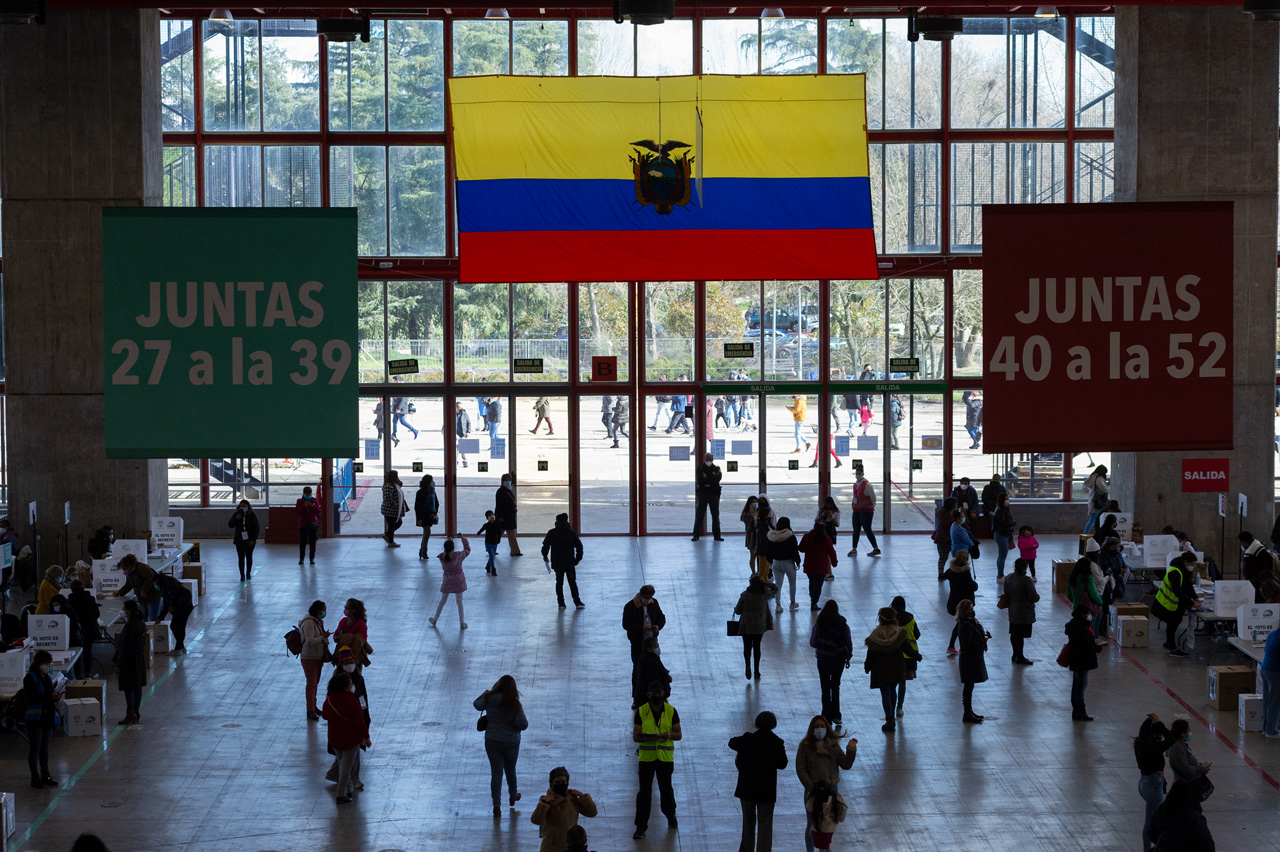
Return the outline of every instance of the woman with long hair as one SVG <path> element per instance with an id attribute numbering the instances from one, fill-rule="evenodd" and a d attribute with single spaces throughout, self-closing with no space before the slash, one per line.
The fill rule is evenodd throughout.
<path id="1" fill-rule="evenodd" d="M 1104 465 L 1098 465 L 1090 475 L 1084 480 L 1083 487 L 1089 491 L 1089 517 L 1083 532 L 1087 536 L 1093 527 L 1097 524 L 1099 517 L 1106 509 L 1110 500 L 1109 494 L 1110 484 L 1108 477 L 1108 468 Z"/>
<path id="2" fill-rule="evenodd" d="M 958 551 L 952 559 L 944 578 L 949 583 L 949 592 L 946 608 L 949 615 L 955 616 L 960 603 L 965 600 L 972 600 L 978 586 L 972 575 L 970 564 L 970 554 L 966 551 Z M 950 636 L 946 652 L 949 657 L 959 654 L 955 647 L 959 628 L 958 621 Z"/>
<path id="3" fill-rule="evenodd" d="M 744 544 L 748 551 L 748 570 L 754 572 L 754 564 L 756 543 L 757 511 L 758 497 L 752 494 L 747 499 L 740 515 L 740 520 L 744 524 L 745 534 Z"/>
<path id="4" fill-rule="evenodd" d="M 815 524 L 814 528 L 805 534 L 798 546 L 798 550 L 804 554 L 803 571 L 809 578 L 809 588 L 811 603 L 811 611 L 819 610 L 818 603 L 821 596 L 823 582 L 832 575 L 831 568 L 839 563 L 834 546 L 821 525 Z"/>
<path id="5" fill-rule="evenodd" d="M 748 587 L 741 595 L 733 613 L 741 616 L 738 626 L 739 634 L 743 642 L 743 650 L 746 666 L 746 677 L 749 681 L 753 676 L 752 664 L 753 656 L 755 666 L 754 675 L 755 679 L 760 679 L 761 640 L 765 632 L 773 628 L 772 615 L 769 610 L 770 599 L 774 594 L 774 587 L 760 579 L 758 575 L 753 575 L 750 579 Z"/>
<path id="6" fill-rule="evenodd" d="M 834 727 L 824 715 L 812 717 L 805 736 L 798 746 L 795 761 L 797 775 L 802 784 L 806 800 L 820 783 L 826 785 L 830 790 L 838 792 L 841 770 L 850 770 L 856 760 L 858 740 L 851 737 L 843 750 L 839 745 Z M 805 848 L 810 852 L 814 849 L 811 822 L 807 819 L 805 834 Z M 807 816 L 810 808 L 806 807 Z"/>
<path id="7" fill-rule="evenodd" d="M 56 723 L 56 705 L 62 694 L 56 692 L 50 674 L 52 667 L 52 655 L 46 650 L 38 650 L 34 655 L 28 671 L 23 680 L 23 695 L 26 703 L 25 724 L 29 746 L 28 759 L 32 787 L 38 789 L 48 786 L 56 786 L 58 782 L 49 775 L 49 749 Z"/>
<path id="8" fill-rule="evenodd" d="M 407 512 L 408 506 L 401 481 L 398 473 L 394 468 L 386 471 L 382 488 L 382 500 L 380 510 L 384 520 L 384 533 L 383 537 L 388 547 L 395 548 L 401 546 L 394 541 L 394 535 L 403 523 L 403 518 Z"/>
<path id="9" fill-rule="evenodd" d="M 495 818 L 501 816 L 500 801 L 501 784 L 504 773 L 507 781 L 509 805 L 513 806 L 522 797 L 517 788 L 516 770 L 522 731 L 529 727 L 514 677 L 506 673 L 472 703 L 475 709 L 484 713 L 485 750 L 491 769 L 490 790 Z"/>
<path id="10" fill-rule="evenodd" d="M 768 553 L 771 563 L 771 572 L 779 575 L 776 581 L 776 612 L 782 612 L 782 589 L 784 580 L 789 581 L 790 595 L 790 609 L 794 610 L 799 608 L 796 598 L 796 589 L 797 573 L 801 557 L 798 548 L 798 540 L 791 528 L 789 518 L 783 517 L 778 519 L 776 528 L 768 533 L 767 542 Z"/>
<path id="11" fill-rule="evenodd" d="M 260 523 L 248 499 L 241 499 L 227 526 L 232 529 L 241 581 L 251 578 L 253 563 L 253 554 L 260 531 Z"/>
<path id="12" fill-rule="evenodd" d="M 972 601 L 963 599 L 958 606 L 956 616 L 960 649 L 959 654 L 959 663 L 960 675 L 963 686 L 962 696 L 964 711 L 963 721 L 967 723 L 981 723 L 985 718 L 975 713 L 972 706 L 973 689 L 976 684 L 985 682 L 988 678 L 985 662 L 985 654 L 990 636 L 976 618 Z"/>
<path id="13" fill-rule="evenodd" d="M 1146 852 L 1154 845 L 1154 838 L 1151 833 L 1151 825 L 1154 814 L 1163 802 L 1166 782 L 1164 776 L 1165 754 L 1175 742 L 1171 733 L 1156 714 L 1152 713 L 1145 717 L 1133 742 L 1133 749 L 1140 773 L 1139 790 L 1146 807 L 1142 833 L 1142 849 Z"/>
<path id="14" fill-rule="evenodd" d="M 775 528 L 776 518 L 771 508 L 768 498 L 764 495 L 760 495 L 757 502 L 756 511 L 756 520 L 754 561 L 755 573 L 767 581 L 771 581 L 771 561 L 768 555 L 768 533 Z"/>
<path id="15" fill-rule="evenodd" d="M 815 621 L 809 643 L 815 650 L 821 693 L 822 716 L 831 721 L 838 732 L 841 727 L 842 716 L 840 706 L 840 679 L 845 666 L 852 657 L 853 649 L 850 631 L 846 619 L 840 615 L 837 603 L 833 600 L 828 600 Z"/>

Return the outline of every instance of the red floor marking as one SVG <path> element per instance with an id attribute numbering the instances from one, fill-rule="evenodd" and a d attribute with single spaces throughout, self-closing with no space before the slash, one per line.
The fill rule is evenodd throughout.
<path id="1" fill-rule="evenodd" d="M 909 495 L 900 487 L 896 481 L 892 481 L 893 486 L 905 499 L 910 506 L 916 508 L 926 520 L 932 520 L 931 516 Z"/>

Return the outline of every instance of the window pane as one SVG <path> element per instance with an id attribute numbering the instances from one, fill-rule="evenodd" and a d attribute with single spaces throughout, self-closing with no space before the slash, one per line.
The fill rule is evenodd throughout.
<path id="1" fill-rule="evenodd" d="M 564 76 L 568 74 L 568 22 L 564 20 L 518 20 L 512 22 L 513 58 L 513 73 L 520 75 L 545 76 Z"/>
<path id="2" fill-rule="evenodd" d="M 1011 143 L 1009 154 L 1011 161 L 1011 174 L 1010 203 L 1061 203 L 1065 201 L 1065 189 L 1068 178 L 1065 172 L 1065 145 L 1061 143 Z"/>
<path id="3" fill-rule="evenodd" d="M 940 146 L 934 144 L 884 145 L 884 249 L 886 253 L 935 252 L 940 250 L 939 214 L 940 196 Z"/>
<path id="4" fill-rule="evenodd" d="M 705 319 L 706 381 L 722 381 L 737 377 L 738 373 L 745 371 L 751 377 L 761 377 L 761 357 L 770 351 L 768 347 L 773 335 L 772 331 L 761 332 L 759 311 L 760 281 L 730 282 L 708 281 L 705 286 Z M 753 346 L 753 357 L 726 357 L 725 345 L 749 343 Z"/>
<path id="5" fill-rule="evenodd" d="M 319 129 L 319 65 L 318 40 L 315 21 L 285 21 L 269 20 L 262 22 L 263 129 L 269 131 L 314 131 Z"/>
<path id="6" fill-rule="evenodd" d="M 637 74 L 641 76 L 685 75 L 693 74 L 693 22 L 689 20 L 671 20 L 660 26 L 646 26 L 636 27 L 637 47 Z"/>
<path id="7" fill-rule="evenodd" d="M 195 168 L 195 149 L 191 147 L 166 147 L 163 152 L 162 205 L 172 207 L 192 207 L 197 206 Z"/>
<path id="8" fill-rule="evenodd" d="M 865 364 L 870 364 L 874 372 L 882 372 L 884 367 L 884 336 L 885 328 L 884 293 L 885 283 L 881 281 L 837 281 L 831 281 L 829 294 L 830 312 L 828 318 L 827 335 L 830 341 L 829 362 L 834 378 L 837 372 L 845 380 L 857 380 Z"/>
<path id="9" fill-rule="evenodd" d="M 566 283 L 522 283 L 513 285 L 513 359 L 541 359 L 542 373 L 515 373 L 514 381 L 568 381 L 568 291 Z"/>
<path id="10" fill-rule="evenodd" d="M 257 21 L 216 22 L 206 20 L 203 24 L 206 39 L 203 51 L 203 79 L 204 123 L 206 130 L 260 130 L 259 99 L 259 25 Z"/>
<path id="11" fill-rule="evenodd" d="M 945 377 L 945 295 L 943 278 L 900 278 L 889 280 L 886 285 L 888 306 L 889 358 L 914 357 L 919 359 L 919 372 L 910 378 L 939 380 Z"/>
<path id="12" fill-rule="evenodd" d="M 194 32 L 189 21 L 179 20 L 162 20 L 160 24 L 162 129 L 169 131 L 194 131 L 195 100 L 194 95 Z"/>
<path id="13" fill-rule="evenodd" d="M 1110 142 L 1078 142 L 1075 146 L 1076 171 L 1075 202 L 1109 202 L 1114 200 L 1114 145 Z"/>
<path id="14" fill-rule="evenodd" d="M 579 76 L 603 75 L 608 76 L 632 76 L 635 72 L 634 42 L 635 38 L 635 26 L 630 24 L 617 25 L 613 21 L 591 20 L 579 20 L 577 33 L 578 71 Z"/>
<path id="15" fill-rule="evenodd" d="M 761 19 L 761 71 L 767 74 L 815 74 L 818 70 L 817 19 L 787 18 L 783 19 Z"/>
<path id="16" fill-rule="evenodd" d="M 694 361 L 693 353 L 694 319 L 694 285 L 689 282 L 676 282 L 662 283 L 650 282 L 644 285 L 644 330 L 646 370 L 646 379 L 650 381 L 686 381 L 693 375 Z"/>
<path id="17" fill-rule="evenodd" d="M 510 315 L 508 285 L 499 283 L 470 284 L 454 283 L 454 308 L 455 380 L 461 382 L 510 381 L 509 319 Z M 473 422 L 473 430 L 479 431 L 479 425 Z"/>
<path id="18" fill-rule="evenodd" d="M 358 211 L 358 243 L 360 255 L 383 255 L 387 253 L 386 235 L 387 231 L 386 166 L 386 149 L 375 146 L 335 147 L 331 149 L 330 205 L 334 207 L 356 207 Z"/>
<path id="19" fill-rule="evenodd" d="M 877 249 L 881 253 L 885 253 L 886 230 L 885 224 L 884 189 L 884 145 L 868 144 L 868 160 L 873 221 L 873 231 Z"/>
<path id="20" fill-rule="evenodd" d="M 406 382 L 443 382 L 443 283 L 436 281 L 388 281 L 387 296 L 387 307 L 389 330 L 389 359 L 415 358 L 418 362 L 418 374 L 403 377 Z"/>
<path id="21" fill-rule="evenodd" d="M 392 131 L 443 131 L 444 74 L 443 21 L 390 21 L 387 25 L 387 48 L 390 86 L 389 99 L 389 124 Z"/>
<path id="22" fill-rule="evenodd" d="M 866 73 L 867 117 L 868 129 L 881 129 L 884 125 L 883 106 L 883 56 L 884 38 L 882 21 L 828 19 L 827 24 L 827 69 L 829 73 Z"/>
<path id="23" fill-rule="evenodd" d="M 718 19 L 703 21 L 702 72 L 709 74 L 759 74 L 759 20 Z"/>
<path id="24" fill-rule="evenodd" d="M 1065 59 L 1066 19 L 1016 18 L 1010 21 L 1011 107 L 1010 125 L 1016 127 L 1062 127 L 1065 116 L 1065 92 L 1066 80 Z"/>
<path id="25" fill-rule="evenodd" d="M 444 148 L 439 146 L 407 147 L 392 146 L 390 150 L 390 219 L 391 255 L 440 255 L 444 254 Z"/>
<path id="26" fill-rule="evenodd" d="M 954 127 L 979 128 L 1007 126 L 1006 88 L 1007 42 L 1006 38 L 1007 20 L 997 18 L 966 18 L 964 22 L 964 31 L 952 41 L 951 56 L 951 122 Z"/>
<path id="27" fill-rule="evenodd" d="M 265 207 L 321 207 L 320 174 L 320 148 L 313 146 L 298 146 L 276 147 L 264 148 L 265 188 Z"/>
<path id="28" fill-rule="evenodd" d="M 385 381 L 385 355 L 384 282 L 360 281 L 358 285 L 359 372 L 360 383 L 376 383 Z"/>
<path id="29" fill-rule="evenodd" d="M 578 287 L 579 309 L 578 317 L 579 375 L 580 380 L 588 380 L 591 374 L 591 357 L 596 356 L 616 356 L 618 360 L 618 380 L 623 381 L 629 380 L 629 319 L 632 314 L 627 284 L 619 282 L 604 283 L 580 283 Z"/>
<path id="30" fill-rule="evenodd" d="M 785 332 L 785 337 L 775 337 L 769 344 L 765 359 L 764 376 L 765 380 L 817 380 L 819 376 L 819 341 L 818 287 L 816 281 L 764 281 L 764 314 L 762 325 L 764 329 Z"/>
<path id="31" fill-rule="evenodd" d="M 1115 22 L 1113 17 L 1082 17 L 1076 19 L 1076 60 L 1075 64 L 1076 108 L 1076 125 L 1082 127 L 1110 127 L 1114 125 L 1115 98 Z"/>
<path id="32" fill-rule="evenodd" d="M 453 75 L 459 76 L 510 74 L 509 37 L 509 22 L 501 20 L 455 21 L 453 23 Z"/>
<path id="33" fill-rule="evenodd" d="M 1006 143 L 953 143 L 952 148 L 952 182 L 951 193 L 952 217 L 951 250 L 959 252 L 977 252 L 981 250 L 981 209 L 984 204 L 1006 202 L 1007 166 Z"/>
<path id="34" fill-rule="evenodd" d="M 262 207 L 262 191 L 261 148 L 257 146 L 222 146 L 210 145 L 204 149 L 205 168 L 204 207 Z"/>
<path id="35" fill-rule="evenodd" d="M 370 42 L 330 42 L 327 47 L 329 82 L 329 129 L 341 131 L 379 131 L 385 129 L 384 24 L 373 20 L 370 24 Z"/>
<path id="36" fill-rule="evenodd" d="M 953 376 L 972 377 L 981 375 L 983 368 L 982 333 L 982 270 L 956 270 L 953 274 L 952 296 L 954 332 L 953 337 Z"/>
<path id="37" fill-rule="evenodd" d="M 891 129 L 914 128 L 939 128 L 941 124 L 941 43 L 921 40 L 913 43 L 907 40 L 907 23 L 905 19 L 885 20 L 885 127 Z"/>

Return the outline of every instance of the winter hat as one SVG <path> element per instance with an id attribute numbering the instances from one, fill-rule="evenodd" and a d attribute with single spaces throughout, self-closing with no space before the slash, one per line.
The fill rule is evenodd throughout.
<path id="1" fill-rule="evenodd" d="M 339 667 L 348 662 L 355 663 L 356 659 L 354 654 L 350 647 L 346 646 L 342 646 L 338 651 L 336 657 L 336 663 Z"/>
<path id="2" fill-rule="evenodd" d="M 893 625 L 897 624 L 897 611 L 891 607 L 883 607 L 878 610 L 878 616 L 880 624 L 885 625 Z"/>

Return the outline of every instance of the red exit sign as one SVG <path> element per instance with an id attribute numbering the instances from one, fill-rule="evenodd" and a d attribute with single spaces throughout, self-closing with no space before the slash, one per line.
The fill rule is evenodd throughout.
<path id="1" fill-rule="evenodd" d="M 1182 492 L 1225 492 L 1229 490 L 1229 460 L 1225 458 L 1214 458 L 1210 459 L 1182 459 Z"/>

